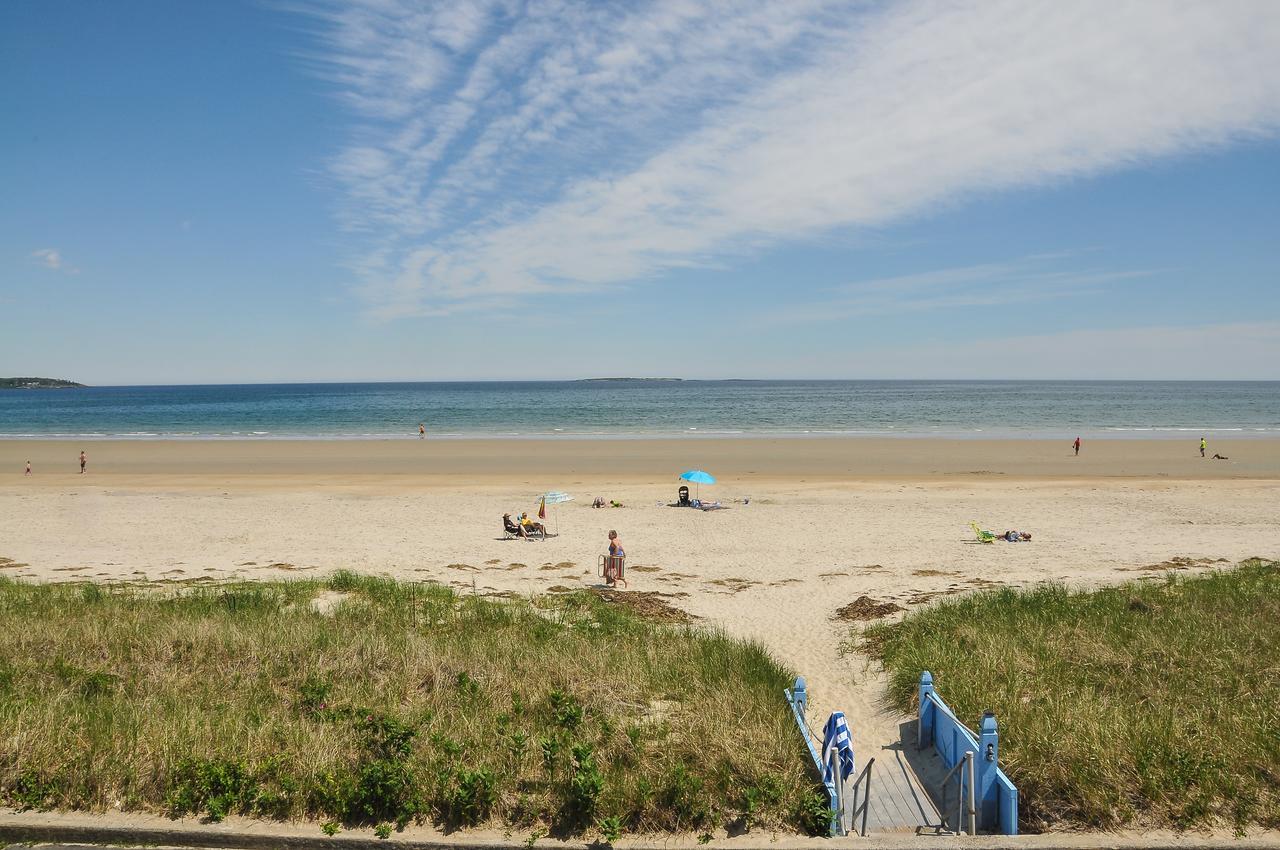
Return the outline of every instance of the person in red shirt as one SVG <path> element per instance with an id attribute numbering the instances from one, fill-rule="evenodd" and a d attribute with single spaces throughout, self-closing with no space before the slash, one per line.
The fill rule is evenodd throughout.
<path id="1" fill-rule="evenodd" d="M 1076 436 L 1074 443 L 1074 448 L 1075 456 L 1079 455 L 1081 444 L 1081 440 L 1079 436 Z"/>

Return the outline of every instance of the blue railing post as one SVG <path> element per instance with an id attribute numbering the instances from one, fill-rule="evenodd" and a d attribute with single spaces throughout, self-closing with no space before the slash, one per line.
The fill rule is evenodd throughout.
<path id="1" fill-rule="evenodd" d="M 807 714 L 807 696 L 806 683 L 803 677 L 797 677 L 793 685 L 792 692 L 792 696 L 794 701 L 798 706 L 802 714 Z"/>
<path id="2" fill-rule="evenodd" d="M 999 790 L 997 784 L 999 743 L 996 717 L 993 712 L 987 711 L 982 718 L 979 731 L 979 752 L 975 754 L 977 773 L 975 780 L 977 787 L 975 795 L 978 805 L 978 825 L 980 829 L 995 831 L 998 827 L 999 807 Z"/>
<path id="3" fill-rule="evenodd" d="M 922 748 L 933 741 L 933 715 L 934 707 L 928 697 L 934 693 L 933 677 L 929 671 L 923 671 L 920 678 L 919 689 L 918 727 L 918 747 Z"/>

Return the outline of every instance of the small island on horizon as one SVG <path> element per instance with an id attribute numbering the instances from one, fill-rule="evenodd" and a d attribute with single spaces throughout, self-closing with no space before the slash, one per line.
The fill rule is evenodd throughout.
<path id="1" fill-rule="evenodd" d="M 684 380 L 683 378 L 665 377 L 595 377 L 578 379 L 575 382 L 679 382 Z"/>
<path id="2" fill-rule="evenodd" d="M 86 385 L 69 380 L 37 377 L 13 377 L 9 378 L 0 378 L 0 389 L 47 389 L 82 388 Z"/>

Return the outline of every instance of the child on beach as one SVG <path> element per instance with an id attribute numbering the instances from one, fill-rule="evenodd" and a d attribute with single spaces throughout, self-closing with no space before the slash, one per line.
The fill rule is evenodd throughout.
<path id="1" fill-rule="evenodd" d="M 1207 440 L 1203 435 L 1200 442 L 1200 453 L 1202 458 L 1206 456 Z"/>
<path id="2" fill-rule="evenodd" d="M 29 477 L 32 473 L 32 469 L 31 462 L 27 459 L 26 463 L 24 475 Z"/>
<path id="3" fill-rule="evenodd" d="M 84 474 L 86 470 L 86 453 L 82 450 L 79 456 L 80 470 L 80 474 Z"/>
<path id="4" fill-rule="evenodd" d="M 1075 456 L 1079 455 L 1081 444 L 1081 440 L 1078 435 L 1073 442 Z"/>

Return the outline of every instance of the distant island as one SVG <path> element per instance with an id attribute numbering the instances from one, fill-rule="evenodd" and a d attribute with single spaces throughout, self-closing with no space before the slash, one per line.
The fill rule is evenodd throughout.
<path id="1" fill-rule="evenodd" d="M 76 382 L 58 379 L 35 377 L 13 377 L 11 378 L 0 378 L 0 389 L 46 389 L 79 388 L 86 386 Z"/>
<path id="2" fill-rule="evenodd" d="M 597 377 L 593 378 L 577 379 L 577 382 L 676 382 L 683 381 L 683 378 L 653 377 Z"/>

